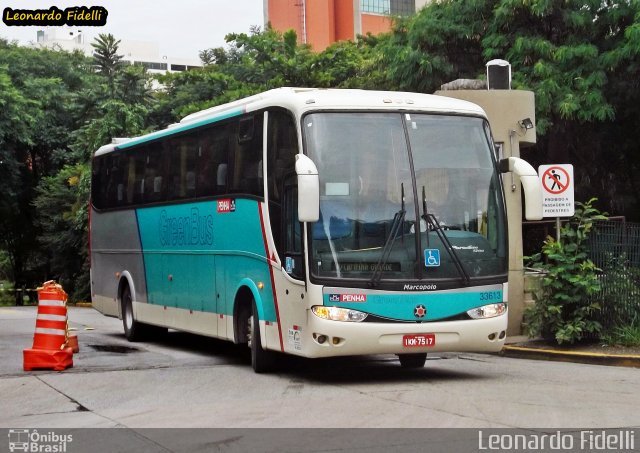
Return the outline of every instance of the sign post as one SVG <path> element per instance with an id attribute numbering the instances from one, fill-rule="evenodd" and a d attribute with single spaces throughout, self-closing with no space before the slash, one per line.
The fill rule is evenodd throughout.
<path id="1" fill-rule="evenodd" d="M 574 189 L 573 166 L 570 164 L 539 165 L 538 173 L 543 191 L 543 218 L 556 217 L 556 236 L 558 243 L 560 240 L 560 217 L 570 217 L 574 215 L 575 211 Z"/>

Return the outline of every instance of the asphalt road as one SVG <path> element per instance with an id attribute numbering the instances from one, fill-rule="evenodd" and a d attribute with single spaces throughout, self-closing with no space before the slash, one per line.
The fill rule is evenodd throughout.
<path id="1" fill-rule="evenodd" d="M 137 428 L 186 427 L 253 428 L 294 427 L 321 428 L 422 428 L 431 427 L 500 428 L 640 428 L 640 369 L 568 363 L 534 361 L 479 354 L 438 354 L 430 357 L 423 369 L 403 370 L 394 356 L 307 360 L 291 358 L 284 361 L 282 371 L 269 375 L 255 375 L 250 366 L 247 351 L 225 342 L 171 331 L 163 341 L 151 343 L 128 343 L 124 337 L 120 320 L 105 317 L 90 308 L 70 308 L 70 327 L 77 329 L 81 351 L 74 356 L 74 367 L 63 372 L 22 370 L 22 350 L 31 347 L 36 307 L 0 308 L 0 428 L 39 428 L 126 427 Z"/>

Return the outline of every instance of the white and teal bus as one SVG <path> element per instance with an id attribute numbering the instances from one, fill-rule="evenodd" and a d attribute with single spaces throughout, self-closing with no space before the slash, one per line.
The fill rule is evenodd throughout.
<path id="1" fill-rule="evenodd" d="M 483 109 L 468 102 L 425 94 L 352 90 L 280 88 L 193 114 L 161 131 L 129 139 L 117 139 L 94 154 L 90 222 L 91 285 L 94 307 L 106 315 L 122 318 L 126 337 L 135 342 L 156 330 L 170 328 L 228 340 L 251 347 L 252 365 L 257 373 L 271 369 L 276 351 L 310 358 L 366 354 L 397 354 L 403 367 L 422 367 L 429 351 L 500 351 L 506 337 L 508 249 L 505 207 L 500 171 L 513 171 L 522 176 L 530 219 L 540 216 L 541 201 L 536 171 L 519 158 L 496 163 L 489 125 Z"/>

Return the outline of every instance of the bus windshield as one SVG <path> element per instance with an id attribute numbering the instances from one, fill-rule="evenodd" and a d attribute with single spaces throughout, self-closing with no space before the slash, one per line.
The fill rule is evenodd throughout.
<path id="1" fill-rule="evenodd" d="M 323 279 L 355 279 L 372 284 L 377 280 L 465 280 L 506 275 L 507 269 L 505 218 L 500 179 L 495 165 L 486 121 L 476 117 L 425 114 L 421 113 L 325 112 L 308 114 L 304 119 L 305 142 L 308 155 L 317 165 L 320 178 L 320 220 L 311 226 L 310 264 L 312 276 Z"/>

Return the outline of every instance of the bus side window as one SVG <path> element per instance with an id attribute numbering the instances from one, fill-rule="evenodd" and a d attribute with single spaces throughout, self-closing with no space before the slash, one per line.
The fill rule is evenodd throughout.
<path id="1" fill-rule="evenodd" d="M 224 163 L 218 164 L 216 175 L 216 183 L 217 189 L 219 193 L 224 193 L 227 183 L 227 174 L 228 164 Z"/>
<path id="2" fill-rule="evenodd" d="M 163 142 L 157 142 L 149 146 L 146 158 L 145 173 L 143 187 L 144 185 L 144 190 L 143 199 L 145 203 L 150 203 L 164 200 L 164 184 L 162 159 L 162 155 L 164 144 Z"/>
<path id="3" fill-rule="evenodd" d="M 232 181 L 229 188 L 231 192 L 259 196 L 263 196 L 263 184 L 261 168 L 263 134 L 262 130 L 263 120 L 263 114 L 257 114 L 252 117 L 253 122 L 248 118 L 241 119 L 236 126 L 236 131 L 235 135 L 237 139 L 234 145 Z"/>
<path id="4" fill-rule="evenodd" d="M 169 177 L 168 186 L 168 199 L 181 199 L 195 197 L 196 192 L 195 181 L 195 176 L 196 162 L 198 150 L 198 140 L 193 137 L 183 136 L 169 140 L 169 162 L 168 173 Z"/>
<path id="5" fill-rule="evenodd" d="M 102 209 L 106 207 L 106 190 L 108 174 L 107 173 L 107 162 L 108 156 L 104 156 L 100 157 L 94 157 L 92 165 L 92 178 L 91 195 L 93 204 L 99 209 Z"/>
<path id="6" fill-rule="evenodd" d="M 230 123 L 225 124 L 217 124 L 202 131 L 199 135 L 199 143 L 197 161 L 197 196 L 202 197 L 225 194 L 226 190 L 226 171 L 229 153 L 230 135 Z"/>
<path id="7" fill-rule="evenodd" d="M 144 177 L 146 161 L 146 147 L 138 149 L 130 153 L 128 161 L 128 181 L 129 179 L 127 190 L 127 204 L 139 203 L 142 201 L 144 186 Z"/>
<path id="8" fill-rule="evenodd" d="M 106 174 L 107 178 L 106 189 L 106 206 L 108 208 L 121 206 L 124 200 L 125 182 L 126 182 L 125 177 L 126 161 L 122 154 L 112 154 L 106 160 Z"/>

